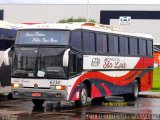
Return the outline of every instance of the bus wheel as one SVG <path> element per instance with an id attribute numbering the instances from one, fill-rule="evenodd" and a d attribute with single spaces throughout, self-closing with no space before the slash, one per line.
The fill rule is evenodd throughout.
<path id="1" fill-rule="evenodd" d="M 85 106 L 87 103 L 87 96 L 88 98 L 87 89 L 86 87 L 83 83 L 80 91 L 80 99 L 75 101 L 75 105 L 78 107 Z"/>
<path id="2" fill-rule="evenodd" d="M 8 96 L 9 101 L 11 99 L 13 99 L 12 93 L 9 93 Z"/>
<path id="3" fill-rule="evenodd" d="M 130 100 L 134 101 L 138 98 L 139 90 L 139 85 L 137 81 L 136 80 L 133 84 L 133 92 L 129 94 L 125 95 L 124 96 L 125 100 Z"/>
<path id="4" fill-rule="evenodd" d="M 36 99 L 32 99 L 32 103 L 33 103 L 35 107 L 42 107 L 43 104 L 45 100 Z"/>

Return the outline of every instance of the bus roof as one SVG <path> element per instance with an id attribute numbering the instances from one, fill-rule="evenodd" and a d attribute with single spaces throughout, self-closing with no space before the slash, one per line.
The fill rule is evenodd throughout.
<path id="1" fill-rule="evenodd" d="M 0 28 L 11 29 L 11 23 L 9 23 L 5 21 L 0 20 Z"/>
<path id="2" fill-rule="evenodd" d="M 154 45 L 160 46 L 160 43 L 154 43 Z"/>
<path id="3" fill-rule="evenodd" d="M 104 32 L 117 34 L 130 36 L 141 37 L 146 38 L 153 39 L 152 35 L 148 34 L 138 33 L 133 33 L 123 32 L 125 31 L 121 28 L 116 27 L 109 25 L 105 25 L 93 23 L 80 22 L 76 22 L 74 23 L 44 23 L 40 24 L 26 25 L 20 27 L 19 29 L 46 29 L 53 29 L 62 30 L 60 29 L 67 30 L 74 30 L 78 29 L 91 30 L 99 32 Z"/>
<path id="4" fill-rule="evenodd" d="M 16 30 L 25 26 L 24 24 L 18 24 L 10 23 L 6 21 L 0 20 L 0 28 L 7 29 L 15 29 Z"/>

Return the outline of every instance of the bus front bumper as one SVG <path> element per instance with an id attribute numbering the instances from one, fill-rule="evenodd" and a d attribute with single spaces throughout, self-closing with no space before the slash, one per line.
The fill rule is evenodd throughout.
<path id="1" fill-rule="evenodd" d="M 67 91 L 57 90 L 57 91 L 42 89 L 31 89 L 23 88 L 21 89 L 12 89 L 12 92 L 13 98 L 20 98 L 35 99 L 42 99 L 47 100 L 62 101 L 67 101 L 67 95 L 68 95 Z"/>

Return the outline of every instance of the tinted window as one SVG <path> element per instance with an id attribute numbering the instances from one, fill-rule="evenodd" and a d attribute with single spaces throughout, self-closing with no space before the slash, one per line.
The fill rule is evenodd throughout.
<path id="1" fill-rule="evenodd" d="M 0 38 L 15 38 L 16 37 L 16 33 L 18 31 L 13 29 L 8 29 L 0 28 Z"/>
<path id="2" fill-rule="evenodd" d="M 142 39 L 139 39 L 139 54 L 142 55 L 146 55 L 146 50 L 147 52 L 146 45 L 146 40 Z"/>
<path id="3" fill-rule="evenodd" d="M 135 55 L 139 54 L 138 53 L 138 49 L 137 45 L 138 47 L 137 40 L 136 38 L 130 38 L 129 43 L 130 47 L 129 45 L 130 49 L 130 54 Z"/>
<path id="4" fill-rule="evenodd" d="M 115 36 L 109 35 L 108 43 L 109 45 L 108 44 L 109 50 L 110 53 L 116 53 L 114 54 L 118 53 L 118 36 Z"/>
<path id="5" fill-rule="evenodd" d="M 103 34 L 96 34 L 96 42 L 97 52 L 100 53 L 107 53 L 107 36 Z"/>
<path id="6" fill-rule="evenodd" d="M 8 30 L 8 32 L 7 37 L 10 38 L 16 38 L 16 36 L 17 30 Z"/>
<path id="7" fill-rule="evenodd" d="M 89 32 L 85 32 L 83 33 L 84 47 L 84 51 L 87 52 L 95 52 L 95 40 L 94 33 Z"/>
<path id="8" fill-rule="evenodd" d="M 147 40 L 147 52 L 148 56 L 153 56 L 153 42 L 151 40 Z"/>
<path id="9" fill-rule="evenodd" d="M 0 50 L 5 50 L 12 46 L 14 43 L 14 41 L 12 40 L 0 40 Z"/>
<path id="10" fill-rule="evenodd" d="M 0 28 L 0 38 L 6 38 L 7 36 L 7 31 L 9 30 L 2 28 Z"/>
<path id="11" fill-rule="evenodd" d="M 120 48 L 120 53 L 123 54 L 128 54 L 128 50 L 129 52 L 128 47 L 128 38 L 123 36 L 121 36 L 119 42 L 119 48 L 120 46 L 119 50 Z"/>
<path id="12" fill-rule="evenodd" d="M 82 42 L 81 35 L 81 31 L 73 31 L 71 34 L 71 46 L 76 49 L 81 50 L 82 48 Z"/>

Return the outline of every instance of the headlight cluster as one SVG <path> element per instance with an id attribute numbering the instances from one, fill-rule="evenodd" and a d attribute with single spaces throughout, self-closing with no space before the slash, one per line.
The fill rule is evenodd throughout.
<path id="1" fill-rule="evenodd" d="M 23 86 L 23 84 L 13 83 L 12 86 L 12 88 L 22 88 Z"/>
<path id="2" fill-rule="evenodd" d="M 66 90 L 66 86 L 62 85 L 53 85 L 55 86 L 50 86 L 51 89 L 56 90 Z"/>

